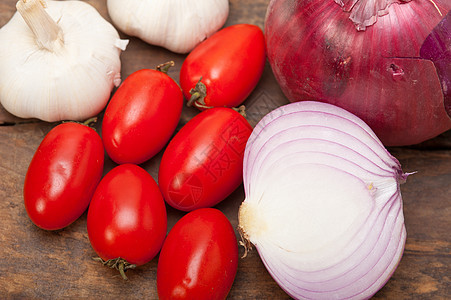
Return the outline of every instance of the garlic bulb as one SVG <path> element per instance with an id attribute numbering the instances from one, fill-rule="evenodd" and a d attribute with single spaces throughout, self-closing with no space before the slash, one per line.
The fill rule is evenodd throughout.
<path id="1" fill-rule="evenodd" d="M 0 100 L 5 109 L 16 116 L 24 118 L 36 118 L 50 122 L 65 120 L 84 120 L 97 114 L 104 108 L 114 86 L 120 85 L 120 72 L 121 68 L 120 53 L 127 46 L 128 40 L 121 40 L 115 28 L 109 23 L 90 5 L 81 1 L 65 1 L 19 0 L 16 6 L 18 10 L 7 24 L 0 29 Z"/>
<path id="2" fill-rule="evenodd" d="M 177 53 L 188 53 L 198 44 L 218 30 L 224 25 L 229 13 L 229 0 L 223 0 L 124 0 L 107 0 L 108 11 L 111 18 L 116 27 L 128 35 L 137 37 L 150 44 L 160 46 Z"/>

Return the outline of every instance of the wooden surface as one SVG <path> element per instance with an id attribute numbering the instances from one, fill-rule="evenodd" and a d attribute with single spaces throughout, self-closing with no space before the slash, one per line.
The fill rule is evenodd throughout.
<path id="1" fill-rule="evenodd" d="M 156 276 L 157 258 L 145 265 L 127 273 L 130 280 L 125 283 L 114 270 L 103 267 L 90 259 L 96 254 L 90 246 L 86 230 L 86 214 L 66 229 L 54 232 L 40 230 L 30 222 L 24 207 L 22 193 L 24 178 L 28 165 L 36 149 L 46 133 L 55 125 L 35 120 L 24 120 L 13 117 L 0 108 L 0 211 L 0 298 L 44 299 L 79 298 L 99 298 L 156 299 Z M 405 172 L 418 171 L 401 188 L 403 193 L 405 221 L 408 234 L 405 252 L 400 264 L 390 281 L 375 295 L 375 299 L 451 299 L 451 133 L 447 132 L 438 138 L 414 147 L 402 147 L 389 149 L 400 161 Z M 289 298 L 271 278 L 254 249 L 245 259 L 240 259 L 237 276 L 228 299 L 284 299 Z M 165 61 L 174 60 L 176 65 L 168 74 L 177 81 L 179 72 L 184 56 L 174 54 L 161 48 L 148 45 L 135 38 L 131 38 L 128 48 L 122 55 L 123 79 L 140 68 L 152 68 Z M 246 101 L 249 122 L 254 125 L 263 115 L 280 105 L 287 103 L 267 65 L 262 78 L 256 89 Z M 268 0 L 230 0 L 230 16 L 226 25 L 241 23 L 251 23 L 263 27 Z M 241 187 L 216 207 L 227 215 L 233 226 L 237 227 L 237 209 L 245 196 Z M 4 25 L 14 13 L 16 0 L 1 0 L 0 5 L 0 26 Z M 142 165 L 156 179 L 161 153 Z M 91 4 L 107 19 L 106 0 L 90 0 Z M 184 214 L 168 207 L 169 228 Z M 197 111 L 185 107 L 179 126 L 185 124 Z M 105 173 L 115 165 L 106 159 Z"/>

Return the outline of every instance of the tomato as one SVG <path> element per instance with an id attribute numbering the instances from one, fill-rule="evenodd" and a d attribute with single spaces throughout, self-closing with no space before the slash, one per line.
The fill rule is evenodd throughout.
<path id="1" fill-rule="evenodd" d="M 236 111 L 230 108 L 217 107 L 206 110 L 198 114 L 185 124 L 169 143 L 162 157 L 159 170 L 159 182 L 160 188 L 167 203 L 179 210 L 188 211 L 204 207 L 211 207 L 223 200 L 242 183 L 242 170 L 244 150 L 247 140 L 252 132 L 252 128 L 244 117 Z"/>
<path id="2" fill-rule="evenodd" d="M 97 187 L 88 210 L 87 225 L 88 236 L 92 246 L 96 253 L 105 261 L 121 258 L 128 263 L 138 266 L 146 263 L 153 259 L 159 251 L 166 235 L 167 225 L 167 219 L 165 203 L 154 179 L 143 168 L 133 164 L 124 164 L 116 167 L 106 174 Z"/>
<path id="3" fill-rule="evenodd" d="M 191 99 L 187 104 L 192 104 L 202 110 L 208 107 L 236 107 L 246 99 L 256 86 L 263 72 L 266 58 L 265 42 L 263 32 L 258 26 L 247 24 L 237 24 L 225 28 L 217 32 L 198 45 L 186 58 L 182 65 L 180 72 L 180 83 L 184 94 L 187 99 Z M 191 88 L 196 95 L 191 96 Z"/>
<path id="4" fill-rule="evenodd" d="M 215 208 L 203 208 L 191 212 L 182 217 L 174 226 L 169 233 L 160 252 L 157 270 L 157 287 L 159 299 L 195 299 L 199 300 L 206 299 L 225 299 L 231 288 L 237 271 L 238 261 L 238 246 L 236 237 L 232 226 L 224 214 Z"/>
<path id="5" fill-rule="evenodd" d="M 25 177 L 24 188 L 24 202 L 27 213 L 34 224 L 45 230 L 55 230 L 64 228 L 80 217 L 87 208 L 97 185 L 101 178 L 104 164 L 104 151 L 101 138 L 93 129 L 79 123 L 67 122 L 54 127 L 42 140 L 31 161 Z"/>
<path id="6" fill-rule="evenodd" d="M 180 119 L 183 103 L 183 95 L 180 88 L 175 81 L 162 71 L 143 69 L 133 73 L 127 77 L 112 97 L 105 111 L 102 126 L 102 136 L 105 148 L 112 160 L 119 164 L 130 163 L 139 164 L 149 159 L 159 152 L 166 144 L 172 135 Z"/>

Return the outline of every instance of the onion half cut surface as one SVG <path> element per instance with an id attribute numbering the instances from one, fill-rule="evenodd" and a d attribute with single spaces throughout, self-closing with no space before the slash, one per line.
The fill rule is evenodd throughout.
<path id="1" fill-rule="evenodd" d="M 389 279 L 398 265 L 403 253 L 406 237 L 400 187 L 409 174 L 403 172 L 397 159 L 390 154 L 371 129 L 358 117 L 334 105 L 313 101 L 301 101 L 282 106 L 268 114 L 258 123 L 248 141 L 244 157 L 243 178 L 246 197 L 239 210 L 239 230 L 246 244 L 255 246 L 266 268 L 278 284 L 292 297 L 298 299 L 367 299 L 376 293 Z"/>

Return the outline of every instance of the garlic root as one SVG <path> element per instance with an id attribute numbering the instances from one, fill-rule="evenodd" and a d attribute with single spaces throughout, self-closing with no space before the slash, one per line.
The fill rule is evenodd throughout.
<path id="1" fill-rule="evenodd" d="M 17 2 L 16 7 L 18 11 L 30 29 L 36 37 L 36 41 L 40 48 L 44 48 L 50 51 L 54 51 L 64 43 L 61 29 L 45 10 L 45 2 L 38 0 L 30 0 L 28 1 L 22 0 Z"/>

